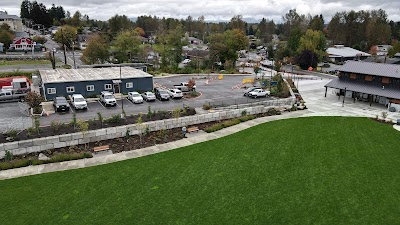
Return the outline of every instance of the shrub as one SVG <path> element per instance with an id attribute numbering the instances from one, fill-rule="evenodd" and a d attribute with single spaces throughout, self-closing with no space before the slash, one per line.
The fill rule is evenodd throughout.
<path id="1" fill-rule="evenodd" d="M 12 139 L 13 140 L 15 140 L 17 137 L 18 131 L 14 129 L 12 129 L 4 133 L 3 134 L 3 135 L 8 137 Z"/>
<path id="2" fill-rule="evenodd" d="M 77 121 L 76 114 L 74 111 L 72 121 L 71 120 L 71 125 L 73 125 L 74 129 L 75 129 L 77 125 Z"/>
<path id="3" fill-rule="evenodd" d="M 223 127 L 228 127 L 239 124 L 240 122 L 241 124 L 241 120 L 239 119 L 232 119 L 234 120 L 230 120 L 223 122 Z"/>
<path id="4" fill-rule="evenodd" d="M 209 103 L 205 103 L 205 105 L 204 103 L 202 108 L 205 110 L 210 110 L 211 108 L 210 104 Z"/>
<path id="5" fill-rule="evenodd" d="M 54 132 L 56 132 L 63 128 L 64 127 L 64 123 L 60 122 L 52 121 L 51 124 L 51 126 Z"/>
<path id="6" fill-rule="evenodd" d="M 5 161 L 11 161 L 13 159 L 13 155 L 10 151 L 6 150 L 5 153 Z"/>
<path id="7" fill-rule="evenodd" d="M 168 111 L 163 110 L 159 110 L 161 111 L 158 111 L 158 113 L 162 118 L 166 118 L 168 114 Z"/>
<path id="8" fill-rule="evenodd" d="M 33 132 L 35 131 L 33 127 L 29 127 L 28 129 L 27 127 L 27 135 L 28 137 L 32 136 Z"/>
<path id="9" fill-rule="evenodd" d="M 246 116 L 247 115 L 247 111 L 245 110 L 244 109 L 241 113 L 242 116 Z"/>
<path id="10" fill-rule="evenodd" d="M 0 164 L 0 170 L 5 170 L 14 168 L 13 164 L 10 162 L 3 162 L 1 163 Z"/>
<path id="11" fill-rule="evenodd" d="M 31 160 L 27 159 L 20 159 L 22 160 L 17 160 L 13 162 L 12 161 L 13 167 L 14 168 L 25 167 L 30 165 L 31 164 Z"/>
<path id="12" fill-rule="evenodd" d="M 172 111 L 172 116 L 175 118 L 179 118 L 181 113 L 181 109 L 179 108 L 177 108 Z"/>
<path id="13" fill-rule="evenodd" d="M 101 124 L 102 127 L 103 125 L 104 118 L 100 112 L 97 112 L 97 115 L 99 120 Z"/>
<path id="14" fill-rule="evenodd" d="M 271 116 L 272 115 L 277 115 L 277 112 L 275 108 L 270 108 L 267 112 L 267 114 Z"/>
<path id="15" fill-rule="evenodd" d="M 44 98 L 39 94 L 35 92 L 31 91 L 30 93 L 29 91 L 25 97 L 25 100 L 30 107 L 34 109 L 38 107 L 40 108 L 40 104 L 44 101 Z"/>
<path id="16" fill-rule="evenodd" d="M 193 97 L 195 97 L 199 96 L 199 93 L 197 91 L 193 90 L 191 93 L 192 98 Z"/>
<path id="17" fill-rule="evenodd" d="M 121 117 L 118 115 L 114 115 L 112 116 L 108 119 L 106 121 L 110 123 L 120 123 L 121 121 Z"/>
<path id="18" fill-rule="evenodd" d="M 151 119 L 154 114 L 151 110 L 151 106 L 148 106 L 148 112 L 146 116 L 147 116 L 147 118 Z"/>
<path id="19" fill-rule="evenodd" d="M 243 122 L 254 119 L 257 117 L 254 115 L 245 115 L 247 116 L 243 116 L 238 119 L 242 122 Z"/>
<path id="20" fill-rule="evenodd" d="M 219 124 L 215 124 L 205 129 L 206 132 L 209 133 L 217 131 L 223 129 L 224 127 L 222 123 L 217 123 Z"/>

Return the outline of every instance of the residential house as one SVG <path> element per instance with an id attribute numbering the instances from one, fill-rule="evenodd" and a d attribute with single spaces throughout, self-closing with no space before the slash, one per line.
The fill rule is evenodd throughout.
<path id="1" fill-rule="evenodd" d="M 19 37 L 14 39 L 12 44 L 10 44 L 10 50 L 19 51 L 32 51 L 36 44 L 36 43 L 31 40 L 30 38 L 24 37 Z"/>
<path id="2" fill-rule="evenodd" d="M 376 45 L 377 49 L 376 55 L 381 56 L 385 56 L 389 53 L 387 52 L 393 47 L 390 45 Z"/>
<path id="3" fill-rule="evenodd" d="M 329 56 L 328 56 L 330 61 L 335 62 L 344 62 L 348 60 L 362 60 L 372 55 L 369 54 L 355 49 L 348 47 L 343 46 L 345 45 L 334 45 L 333 47 L 329 47 L 326 51 Z"/>
<path id="4" fill-rule="evenodd" d="M 4 24 L 8 24 L 8 25 L 12 31 L 17 32 L 23 32 L 23 30 L 22 19 L 19 17 L 15 15 L 8 15 L 7 12 L 3 11 L 0 11 L 0 25 Z"/>

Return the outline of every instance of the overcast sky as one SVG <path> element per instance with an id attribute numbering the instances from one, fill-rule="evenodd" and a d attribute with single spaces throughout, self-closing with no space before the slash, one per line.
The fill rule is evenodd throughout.
<path id="1" fill-rule="evenodd" d="M 289 10 L 295 8 L 299 14 L 306 14 L 310 13 L 312 15 L 323 14 L 327 23 L 337 11 L 384 9 L 388 13 L 389 20 L 400 21 L 400 0 L 395 0 L 391 1 L 387 0 L 348 0 L 344 1 L 324 0 L 167 0 L 64 0 L 38 0 L 39 3 L 43 3 L 49 8 L 52 3 L 63 6 L 66 11 L 70 11 L 71 15 L 78 10 L 83 14 L 87 14 L 91 18 L 103 20 L 107 20 L 115 14 L 126 15 L 130 18 L 135 18 L 141 15 L 155 15 L 159 17 L 187 18 L 189 14 L 195 19 L 202 15 L 205 16 L 206 21 L 227 21 L 235 15 L 242 15 L 245 20 L 250 21 L 259 21 L 263 17 L 281 22 L 282 16 L 286 14 Z M 0 10 L 6 10 L 9 14 L 20 15 L 20 7 L 22 0 L 1 0 L 0 6 Z"/>

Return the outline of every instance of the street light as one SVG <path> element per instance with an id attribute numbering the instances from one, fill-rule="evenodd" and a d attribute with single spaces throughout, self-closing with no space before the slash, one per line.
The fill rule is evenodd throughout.
<path id="1" fill-rule="evenodd" d="M 74 46 L 75 42 L 73 40 L 72 43 L 72 49 L 73 59 L 74 67 L 72 68 L 76 69 L 76 65 L 74 51 Z"/>
<path id="2" fill-rule="evenodd" d="M 56 65 L 55 58 L 55 54 L 56 50 L 54 47 L 52 50 L 52 66 L 54 70 L 55 68 L 55 63 Z"/>

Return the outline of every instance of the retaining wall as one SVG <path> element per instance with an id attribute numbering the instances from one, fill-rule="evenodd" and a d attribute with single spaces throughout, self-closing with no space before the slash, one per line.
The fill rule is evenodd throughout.
<path id="1" fill-rule="evenodd" d="M 38 152 L 51 149 L 59 148 L 92 142 L 102 141 L 117 138 L 124 137 L 129 128 L 130 135 L 135 135 L 140 134 L 136 124 L 127 125 L 88 131 L 84 138 L 81 132 L 34 139 L 0 144 L 0 159 L 5 157 L 5 151 L 9 151 L 14 155 L 19 155 L 27 153 Z M 242 115 L 242 111 L 246 110 L 247 114 L 253 115 L 267 112 L 270 107 L 258 106 L 238 109 L 234 109 L 227 111 L 217 112 L 190 116 L 178 118 L 168 119 L 143 123 L 144 126 L 149 128 L 150 131 L 155 131 L 163 129 L 169 129 L 203 123 L 239 117 Z M 291 107 L 291 105 L 287 105 L 286 107 Z"/>

